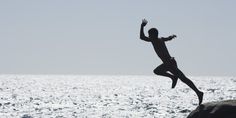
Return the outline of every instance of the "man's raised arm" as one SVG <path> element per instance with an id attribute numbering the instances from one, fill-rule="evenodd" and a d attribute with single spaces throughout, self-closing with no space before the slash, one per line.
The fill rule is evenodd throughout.
<path id="1" fill-rule="evenodd" d="M 150 39 L 149 38 L 145 36 L 144 31 L 144 27 L 147 23 L 148 22 L 144 19 L 143 18 L 140 30 L 140 39 L 145 40 L 143 41 L 148 41 L 149 43 Z"/>
<path id="2" fill-rule="evenodd" d="M 171 36 L 164 38 L 166 37 L 162 37 L 160 38 L 164 41 L 169 41 L 173 39 L 174 38 L 176 38 L 176 35 L 171 35 Z"/>

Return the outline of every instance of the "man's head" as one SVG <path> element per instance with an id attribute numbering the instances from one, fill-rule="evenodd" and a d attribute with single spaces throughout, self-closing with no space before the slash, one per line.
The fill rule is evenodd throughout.
<path id="1" fill-rule="evenodd" d="M 152 28 L 148 31 L 149 37 L 150 38 L 158 38 L 158 34 L 159 34 L 158 30 L 156 28 Z"/>

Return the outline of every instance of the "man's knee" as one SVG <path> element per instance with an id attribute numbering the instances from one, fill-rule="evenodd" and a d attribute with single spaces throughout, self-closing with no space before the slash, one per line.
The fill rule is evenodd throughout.
<path id="1" fill-rule="evenodd" d="M 154 73 L 158 75 L 164 74 L 162 73 L 164 72 L 159 69 L 154 69 L 153 72 Z"/>

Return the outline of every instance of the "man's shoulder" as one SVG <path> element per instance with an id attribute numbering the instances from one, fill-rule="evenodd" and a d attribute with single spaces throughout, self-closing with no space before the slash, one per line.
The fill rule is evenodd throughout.
<path id="1" fill-rule="evenodd" d="M 164 39 L 164 37 L 160 37 L 159 39 L 158 37 L 158 40 L 164 42 L 165 37 Z"/>

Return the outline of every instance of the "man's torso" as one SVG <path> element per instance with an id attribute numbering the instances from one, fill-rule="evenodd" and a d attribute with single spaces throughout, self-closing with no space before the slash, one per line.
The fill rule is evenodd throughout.
<path id="1" fill-rule="evenodd" d="M 160 58 L 164 63 L 171 59 L 171 57 L 166 46 L 165 42 L 163 40 L 159 39 L 154 39 L 153 41 L 152 39 L 152 44 L 154 48 L 155 51 Z"/>

